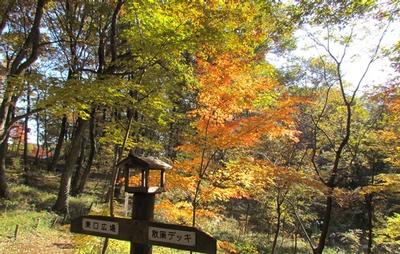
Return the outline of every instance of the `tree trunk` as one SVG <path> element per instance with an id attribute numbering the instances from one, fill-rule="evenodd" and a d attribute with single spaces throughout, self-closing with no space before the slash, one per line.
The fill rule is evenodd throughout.
<path id="1" fill-rule="evenodd" d="M 373 202 L 373 194 L 368 194 L 365 199 L 367 211 L 368 220 L 367 224 L 368 230 L 368 244 L 366 254 L 370 254 L 372 253 L 373 235 L 373 209 L 374 211 Z"/>
<path id="2" fill-rule="evenodd" d="M 48 126 L 47 113 L 45 109 L 44 111 L 43 128 L 43 149 L 45 153 L 45 158 L 47 162 L 48 159 L 49 148 L 48 141 Z"/>
<path id="3" fill-rule="evenodd" d="M 29 66 L 35 62 L 39 54 L 40 40 L 40 24 L 43 14 L 44 7 L 46 3 L 46 0 L 38 0 L 36 6 L 35 15 L 31 29 L 23 44 L 19 49 L 15 57 L 10 66 L 10 70 L 7 76 L 6 86 L 2 95 L 2 99 L 0 107 L 0 183 L 0 197 L 7 198 L 9 197 L 7 183 L 5 175 L 5 168 L 6 170 L 5 160 L 7 149 L 8 134 L 13 122 L 9 117 L 11 107 L 13 107 L 12 102 L 16 89 L 15 88 L 15 82 L 19 82 L 13 78 L 22 74 Z M 5 23 L 7 19 L 8 12 L 16 1 L 12 1 L 2 18 L 2 21 L 0 25 L 0 32 L 2 32 L 5 27 Z"/>
<path id="4" fill-rule="evenodd" d="M 284 217 L 280 220 L 282 221 L 281 226 L 281 227 L 280 231 L 285 232 L 285 217 Z M 279 247 L 280 248 L 282 248 L 283 244 L 284 244 L 285 238 L 284 236 L 281 237 L 281 241 Z"/>
<path id="5" fill-rule="evenodd" d="M 69 199 L 71 183 L 71 178 L 76 165 L 77 160 L 80 153 L 80 147 L 85 130 L 89 122 L 80 118 L 77 121 L 77 126 L 73 135 L 72 141 L 66 159 L 65 167 L 62 173 L 61 177 L 59 190 L 56 202 L 53 208 L 54 211 L 65 214 L 69 217 Z"/>
<path id="6" fill-rule="evenodd" d="M 86 138 L 84 137 L 83 136 L 81 144 L 80 153 L 76 163 L 76 169 L 75 173 L 72 178 L 71 190 L 71 194 L 72 196 L 76 196 L 78 191 L 78 188 L 82 173 L 83 161 L 84 161 L 85 151 Z"/>
<path id="7" fill-rule="evenodd" d="M 3 143 L 7 137 L 10 125 L 13 123 L 7 119 L 12 100 L 14 96 L 15 88 L 15 82 L 19 82 L 13 78 L 21 75 L 29 66 L 35 62 L 39 54 L 40 40 L 40 24 L 43 13 L 44 7 L 46 3 L 46 0 L 38 0 L 36 8 L 34 21 L 29 33 L 19 50 L 11 64 L 10 70 L 7 76 L 6 85 L 2 98 L 2 101 L 0 107 L 0 143 Z"/>
<path id="8" fill-rule="evenodd" d="M 37 166 L 39 165 L 39 161 L 40 145 L 40 120 L 39 113 L 37 113 L 36 116 L 36 136 L 37 134 L 36 142 L 36 146 L 37 148 L 35 156 L 35 165 Z"/>
<path id="9" fill-rule="evenodd" d="M 366 206 L 368 219 L 367 223 L 368 231 L 368 244 L 366 254 L 371 254 L 372 252 L 373 238 L 373 226 L 374 206 L 373 200 L 374 196 L 373 193 L 366 195 L 365 200 Z M 375 177 L 377 168 L 376 167 L 376 163 L 375 159 L 373 159 L 371 167 L 371 180 L 370 184 L 374 186 L 375 181 Z"/>
<path id="10" fill-rule="evenodd" d="M 200 194 L 202 181 L 203 180 L 202 175 L 197 182 L 194 197 L 193 195 L 192 206 L 192 227 L 195 227 L 196 225 L 196 216 L 197 208 L 199 204 L 199 200 L 198 199 Z"/>
<path id="11" fill-rule="evenodd" d="M 5 173 L 6 165 L 6 160 L 7 142 L 2 142 L 4 143 L 0 144 L 0 198 L 10 199 L 9 198 L 9 191 L 6 177 Z"/>
<path id="12" fill-rule="evenodd" d="M 83 193 L 87 180 L 90 174 L 91 169 L 96 153 L 96 147 L 95 132 L 94 113 L 93 113 L 89 123 L 90 125 L 90 134 L 89 132 L 90 138 L 90 150 L 87 163 L 83 173 L 81 177 L 77 191 L 77 195 Z"/>
<path id="13" fill-rule="evenodd" d="M 67 129 L 67 117 L 64 115 L 61 122 L 60 131 L 57 143 L 51 162 L 48 166 L 48 170 L 50 171 L 54 170 L 57 163 L 59 159 L 61 152 L 62 147 Z"/>
<path id="14" fill-rule="evenodd" d="M 281 204 L 279 197 L 279 193 L 276 200 L 276 207 L 277 219 L 276 228 L 275 230 L 273 243 L 271 249 L 271 254 L 275 254 L 276 247 L 279 234 L 280 230 L 281 220 Z"/>
<path id="15" fill-rule="evenodd" d="M 249 222 L 250 212 L 250 200 L 247 200 L 246 216 L 245 217 L 244 233 L 244 235 L 246 235 L 248 231 Z"/>
<path id="16" fill-rule="evenodd" d="M 29 116 L 28 114 L 25 118 L 24 125 L 24 146 L 23 157 L 24 177 L 25 178 L 24 180 L 26 184 L 28 181 L 27 177 L 28 171 L 28 136 L 29 128 L 28 124 L 29 120 Z M 26 95 L 27 102 L 26 113 L 29 114 L 31 110 L 30 105 L 30 85 L 28 82 L 27 87 L 27 97 Z"/>
<path id="17" fill-rule="evenodd" d="M 0 198 L 4 198 L 7 199 L 11 196 L 9 196 L 9 191 L 6 177 L 5 173 L 6 167 L 6 158 L 8 147 L 8 140 L 9 136 L 8 132 L 7 132 L 4 137 L 3 142 L 0 143 Z M 15 108 L 11 104 L 8 108 L 7 117 L 6 115 L 5 123 L 6 127 L 8 125 L 10 120 L 12 117 Z"/>
<path id="18" fill-rule="evenodd" d="M 326 207 L 324 215 L 323 225 L 320 236 L 317 248 L 315 249 L 314 250 L 314 254 L 322 254 L 323 250 L 325 246 L 325 242 L 328 234 L 329 229 L 329 225 L 331 217 L 332 207 L 333 199 L 331 195 L 329 195 L 326 199 Z"/>
<path id="19" fill-rule="evenodd" d="M 22 136 L 18 138 L 18 143 L 15 148 L 15 151 L 14 151 L 17 157 L 18 155 L 19 157 L 19 153 L 21 144 L 23 138 Z M 16 145 L 14 144 L 13 144 L 14 146 Z"/>

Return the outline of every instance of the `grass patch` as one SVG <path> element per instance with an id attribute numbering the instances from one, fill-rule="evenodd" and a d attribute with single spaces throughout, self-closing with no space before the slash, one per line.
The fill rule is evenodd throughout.
<path id="1" fill-rule="evenodd" d="M 13 169 L 8 172 L 10 195 L 10 200 L 0 200 L 0 253 L 15 254 L 31 253 L 54 254 L 61 253 L 66 254 L 72 254 L 79 253 L 72 240 L 73 236 L 69 231 L 69 225 L 60 225 L 64 218 L 50 211 L 56 200 L 59 182 L 59 176 L 43 171 L 36 170 L 29 173 L 29 178 L 28 185 L 21 184 L 21 179 L 23 175 L 17 170 Z M 71 217 L 76 217 L 87 213 L 92 204 L 95 204 L 97 197 L 94 195 L 83 194 L 78 197 L 70 197 L 70 209 Z M 99 253 L 97 252 L 87 252 L 90 253 Z"/>
<path id="2" fill-rule="evenodd" d="M 69 234 L 65 232 L 55 223 L 59 217 L 55 214 L 44 211 L 40 212 L 36 211 L 13 210 L 15 211 L 0 214 L 0 218 L 2 226 L 0 229 L 0 253 L 16 254 L 29 253 L 74 253 L 73 247 L 70 243 Z"/>
<path id="3" fill-rule="evenodd" d="M 0 215 L 0 219 L 2 223 L 2 227 L 0 227 L 0 238 L 14 238 L 15 229 L 18 224 L 19 227 L 19 232 L 22 233 L 43 232 L 50 229 L 56 220 L 58 216 L 52 213 L 44 212 L 29 211 L 25 211 L 19 210 L 12 213 L 4 213 Z"/>

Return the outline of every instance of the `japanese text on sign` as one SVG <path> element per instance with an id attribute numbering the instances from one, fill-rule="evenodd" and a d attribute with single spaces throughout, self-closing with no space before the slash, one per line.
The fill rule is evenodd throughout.
<path id="1" fill-rule="evenodd" d="M 82 226 L 83 230 L 84 230 L 101 233 L 105 233 L 109 234 L 118 235 L 119 233 L 119 226 L 118 222 L 100 220 L 90 219 L 84 218 L 82 221 Z"/>
<path id="2" fill-rule="evenodd" d="M 148 236 L 149 240 L 154 241 L 160 242 L 171 243 L 179 245 L 191 246 L 195 246 L 196 242 L 196 233 L 191 231 L 184 231 L 165 228 L 151 227 L 149 227 Z"/>

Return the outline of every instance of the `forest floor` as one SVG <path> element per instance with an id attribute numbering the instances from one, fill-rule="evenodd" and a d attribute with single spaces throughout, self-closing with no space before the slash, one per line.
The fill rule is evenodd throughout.
<path id="1" fill-rule="evenodd" d="M 10 200 L 0 200 L 0 254 L 99 254 L 103 243 L 103 238 L 78 234 L 69 233 L 69 220 L 52 212 L 51 208 L 56 200 L 60 178 L 60 172 L 50 172 L 39 168 L 30 170 L 28 177 L 24 177 L 24 173 L 18 164 L 12 165 L 6 171 L 11 195 Z M 70 212 L 71 218 L 89 214 L 108 215 L 108 205 L 103 202 L 109 177 L 104 173 L 94 172 L 89 179 L 85 193 L 78 196 L 70 198 Z M 110 240 L 107 254 L 129 254 L 129 242 Z M 214 233 L 222 237 L 230 232 L 232 236 L 237 234 L 237 223 L 231 221 L 224 224 L 219 223 Z M 186 254 L 189 252 L 153 246 L 153 254 Z M 293 253 L 290 249 L 293 243 L 285 240 L 285 246 L 281 246 L 277 253 L 282 254 Z M 252 247 L 242 244 L 239 253 L 269 253 L 269 251 L 258 252 Z M 117 217 L 124 217 L 123 202 L 115 202 Z M 306 254 L 310 252 L 305 243 L 299 240 L 298 253 Z M 326 249 L 325 254 L 338 253 L 347 253 Z M 219 249 L 218 254 L 230 253 Z M 268 241 L 261 241 L 267 245 Z M 29 179 L 25 184 L 24 179 Z"/>
<path id="2" fill-rule="evenodd" d="M 99 237 L 88 236 L 70 233 L 68 221 L 64 221 L 65 218 L 52 212 L 51 208 L 55 201 L 59 183 L 60 174 L 56 172 L 49 172 L 38 169 L 30 171 L 27 184 L 23 184 L 23 172 L 16 167 L 12 167 L 7 171 L 7 175 L 11 194 L 10 200 L 0 200 L 0 254 L 76 254 L 74 253 L 84 254 L 99 253 L 101 248 L 103 239 Z M 90 210 L 91 214 L 107 214 L 107 205 L 99 201 L 104 200 L 104 196 L 107 183 L 107 177 L 103 174 L 98 174 L 94 173 L 88 183 L 87 191 L 78 197 L 71 197 L 70 202 L 70 212 L 72 218 L 87 214 Z M 129 253 L 129 243 L 120 241 L 112 240 L 108 249 L 107 254 L 117 254 Z M 154 254 L 168 254 L 187 253 L 185 252 L 164 248 L 154 247 Z M 122 205 L 117 204 L 117 212 L 123 214 Z"/>
<path id="3" fill-rule="evenodd" d="M 27 178 L 29 182 L 22 184 L 24 179 L 23 172 L 15 169 L 17 167 L 10 167 L 13 168 L 6 173 L 9 180 L 11 196 L 10 200 L 2 200 L 0 203 L 0 218 L 1 222 L 0 233 L 0 253 L 14 254 L 25 253 L 38 253 L 51 254 L 66 253 L 64 254 L 76 253 L 75 246 L 71 235 L 68 231 L 68 225 L 63 225 L 63 218 L 56 214 L 51 212 L 51 206 L 55 203 L 59 179 L 59 174 L 38 170 L 32 170 Z M 86 195 L 81 198 L 72 198 L 71 202 L 72 206 L 71 210 L 75 213 L 83 211 L 93 197 L 89 197 Z"/>

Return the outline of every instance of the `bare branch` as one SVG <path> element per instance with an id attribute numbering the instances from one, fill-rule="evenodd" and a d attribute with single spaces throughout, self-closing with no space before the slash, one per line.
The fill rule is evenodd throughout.
<path id="1" fill-rule="evenodd" d="M 350 42 L 353 35 L 354 29 L 354 27 L 352 27 L 351 30 L 348 40 L 345 43 L 345 44 L 342 55 L 339 62 L 342 63 L 345 56 L 348 48 L 349 48 Z"/>
<path id="2" fill-rule="evenodd" d="M 373 53 L 362 75 L 357 84 L 356 88 L 353 92 L 351 99 L 349 103 L 351 103 L 354 101 L 356 94 L 360 87 L 363 80 L 368 72 L 371 65 L 377 58 L 378 53 L 382 43 L 383 39 L 385 36 L 387 32 L 392 21 L 390 20 L 389 20 L 382 33 L 377 44 Z"/>
<path id="3" fill-rule="evenodd" d="M 2 34 L 2 32 L 5 27 L 8 20 L 10 11 L 11 11 L 14 6 L 16 2 L 15 0 L 13 1 L 9 1 L 7 5 L 6 4 L 5 9 L 1 16 L 0 27 L 0 34 Z"/>

